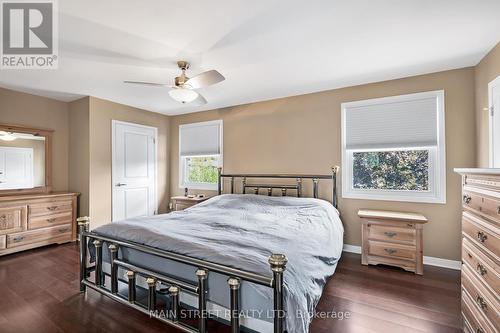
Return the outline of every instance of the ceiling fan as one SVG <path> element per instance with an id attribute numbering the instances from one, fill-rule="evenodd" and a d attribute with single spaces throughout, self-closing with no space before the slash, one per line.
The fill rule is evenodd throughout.
<path id="1" fill-rule="evenodd" d="M 210 70 L 199 74 L 191 78 L 187 77 L 185 72 L 189 67 L 189 62 L 185 61 L 177 61 L 178 66 L 182 72 L 180 76 L 175 77 L 174 85 L 159 83 L 136 81 L 124 81 L 124 83 L 131 84 L 137 84 L 151 86 L 162 86 L 172 88 L 168 92 L 171 98 L 184 104 L 191 103 L 195 105 L 203 105 L 207 103 L 206 99 L 199 93 L 194 90 L 196 89 L 206 87 L 221 82 L 226 78 L 216 70 Z"/>

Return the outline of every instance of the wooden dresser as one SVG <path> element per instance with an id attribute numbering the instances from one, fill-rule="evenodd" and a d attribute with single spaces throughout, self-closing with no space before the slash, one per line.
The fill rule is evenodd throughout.
<path id="1" fill-rule="evenodd" d="M 463 187 L 462 200 L 463 205 L 462 226 L 462 311 L 465 332 L 481 333 L 500 332 L 500 304 L 499 300 L 500 282 L 500 169 L 454 169 L 461 174 Z"/>
<path id="2" fill-rule="evenodd" d="M 362 224 L 362 265 L 373 265 L 382 264 L 399 267 L 417 274 L 423 275 L 423 224 L 427 223 L 427 218 L 421 214 L 413 213 L 375 210 L 359 210 L 357 215 L 361 218 Z"/>
<path id="3" fill-rule="evenodd" d="M 51 193 L 48 194 L 14 195 L 4 196 L 0 196 L 0 256 L 7 254 L 50 244 L 74 241 L 76 237 L 77 193 Z"/>

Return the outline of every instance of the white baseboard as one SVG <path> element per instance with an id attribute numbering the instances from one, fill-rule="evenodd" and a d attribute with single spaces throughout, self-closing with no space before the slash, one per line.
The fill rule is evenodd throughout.
<path id="1" fill-rule="evenodd" d="M 457 270 L 461 270 L 461 265 L 463 264 L 459 261 L 427 256 L 423 256 L 423 262 L 425 265 L 429 265 Z M 361 254 L 361 248 L 362 247 L 348 244 L 344 244 L 343 251 L 351 253 Z"/>

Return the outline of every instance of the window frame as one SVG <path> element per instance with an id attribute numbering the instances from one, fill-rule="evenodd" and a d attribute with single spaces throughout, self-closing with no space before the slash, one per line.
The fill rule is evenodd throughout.
<path id="1" fill-rule="evenodd" d="M 185 162 L 186 158 L 195 157 L 218 157 L 218 167 L 223 167 L 223 120 L 212 120 L 214 121 L 209 121 L 186 124 L 179 125 L 178 137 L 179 139 L 179 149 L 178 153 L 179 163 L 179 188 L 183 189 L 187 187 L 188 189 L 203 190 L 217 190 L 219 184 L 201 183 L 192 183 L 186 182 L 186 172 L 187 166 Z M 184 156 L 181 155 L 181 128 L 197 127 L 208 126 L 206 125 L 218 124 L 220 130 L 219 141 L 219 148 L 220 154 L 197 155 L 191 156 L 188 155 Z"/>
<path id="2" fill-rule="evenodd" d="M 341 104 L 341 134 L 342 166 L 342 197 L 350 199 L 379 200 L 409 202 L 446 204 L 446 162 L 445 139 L 445 115 L 444 94 L 444 90 L 426 92 L 372 99 L 345 103 Z M 346 114 L 351 107 L 370 106 L 401 101 L 408 101 L 420 99 L 423 97 L 435 97 L 437 102 L 437 110 L 438 142 L 437 146 L 429 147 L 405 147 L 383 148 L 359 149 L 346 149 Z M 429 191 L 394 190 L 380 189 L 353 189 L 353 152 L 367 152 L 398 151 L 400 150 L 429 150 Z"/>

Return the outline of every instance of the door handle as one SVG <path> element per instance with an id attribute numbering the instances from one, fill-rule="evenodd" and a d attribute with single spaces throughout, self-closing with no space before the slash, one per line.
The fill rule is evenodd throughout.
<path id="1" fill-rule="evenodd" d="M 117 183 L 116 186 L 118 187 L 125 186 L 128 184 L 124 183 Z"/>

